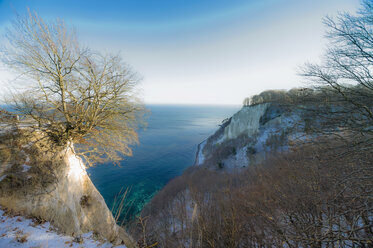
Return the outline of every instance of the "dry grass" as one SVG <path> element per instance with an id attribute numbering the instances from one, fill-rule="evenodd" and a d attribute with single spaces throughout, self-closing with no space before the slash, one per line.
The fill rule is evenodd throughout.
<path id="1" fill-rule="evenodd" d="M 24 243 L 27 242 L 27 237 L 28 239 L 29 234 L 25 233 L 27 234 L 25 234 L 20 230 L 16 232 L 16 236 L 15 240 L 20 243 Z"/>
<path id="2" fill-rule="evenodd" d="M 39 194 L 54 189 L 58 171 L 62 169 L 60 156 L 56 156 L 59 150 L 57 148 L 55 152 L 44 149 L 39 141 L 36 145 L 33 141 L 38 138 L 38 134 L 34 132 L 31 134 L 25 129 L 21 130 L 17 129 L 11 132 L 1 133 L 0 136 L 0 153 L 1 157 L 0 162 L 0 173 L 6 177 L 0 182 L 0 195 L 6 195 L 10 192 L 14 192 L 15 189 L 19 189 L 18 194 Z M 31 168 L 25 174 L 23 171 L 23 164 L 27 164 Z"/>

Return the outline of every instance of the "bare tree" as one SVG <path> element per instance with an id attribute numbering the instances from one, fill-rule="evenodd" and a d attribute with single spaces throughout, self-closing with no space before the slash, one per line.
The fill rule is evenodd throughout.
<path id="1" fill-rule="evenodd" d="M 327 97 L 322 98 L 330 108 L 320 112 L 331 121 L 325 122 L 324 130 L 335 129 L 337 127 L 347 133 L 364 137 L 364 147 L 373 146 L 373 70 L 373 2 L 367 0 L 363 2 L 361 10 L 355 15 L 345 13 L 339 14 L 337 18 L 328 17 L 323 20 L 328 30 L 326 36 L 329 40 L 329 44 L 322 64 L 307 64 L 302 73 L 311 83 Z"/>
<path id="2" fill-rule="evenodd" d="M 136 130 L 143 107 L 134 95 L 134 88 L 139 80 L 135 73 L 131 71 L 130 67 L 122 62 L 120 56 L 102 55 L 87 48 L 82 48 L 79 44 L 74 30 L 66 26 L 63 21 L 46 22 L 36 14 L 29 11 L 27 16 L 23 17 L 19 16 L 7 31 L 7 43 L 3 52 L 4 62 L 18 72 L 27 83 L 27 88 L 23 90 L 18 90 L 9 97 L 7 103 L 12 105 L 23 121 L 30 120 L 30 127 L 53 145 L 62 147 L 73 144 L 79 144 L 76 148 L 77 152 L 86 159 L 91 166 L 94 162 L 112 161 L 119 161 L 123 155 L 131 155 L 132 151 L 129 145 L 138 141 Z"/>

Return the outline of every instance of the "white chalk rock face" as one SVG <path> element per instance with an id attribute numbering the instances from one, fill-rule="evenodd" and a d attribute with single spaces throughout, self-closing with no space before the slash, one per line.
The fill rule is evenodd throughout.
<path id="1" fill-rule="evenodd" d="M 280 152 L 288 150 L 292 142 L 293 137 L 303 135 L 303 130 L 304 124 L 300 119 L 300 115 L 299 111 L 293 110 L 289 106 L 276 103 L 267 102 L 253 105 L 245 106 L 231 117 L 222 123 L 217 131 L 198 146 L 195 165 L 208 167 L 220 170 L 231 170 L 248 166 L 259 163 L 265 159 L 267 153 Z"/>
<path id="2" fill-rule="evenodd" d="M 224 138 L 221 140 L 223 141 L 236 138 L 243 133 L 245 133 L 249 136 L 251 136 L 258 132 L 260 125 L 260 119 L 264 114 L 269 104 L 268 102 L 264 104 L 260 104 L 243 108 L 235 114 L 234 114 L 230 123 L 224 130 Z"/>
<path id="3" fill-rule="evenodd" d="M 62 153 L 51 161 L 45 160 L 39 163 L 37 156 L 30 156 L 29 169 L 25 172 L 22 167 L 18 170 L 16 166 L 6 170 L 3 173 L 4 178 L 0 182 L 0 206 L 22 214 L 26 216 L 37 217 L 48 221 L 63 233 L 74 236 L 79 236 L 88 232 L 92 232 L 101 236 L 114 244 L 119 244 L 123 243 L 128 247 L 135 247 L 134 243 L 130 236 L 120 227 L 116 223 L 102 196 L 95 187 L 88 176 L 82 160 L 76 155 L 72 146 L 68 146 Z"/>

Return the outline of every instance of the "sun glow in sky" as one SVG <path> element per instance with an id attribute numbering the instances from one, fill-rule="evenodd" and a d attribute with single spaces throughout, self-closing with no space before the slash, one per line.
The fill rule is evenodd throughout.
<path id="1" fill-rule="evenodd" d="M 25 13 L 27 6 L 45 19 L 63 18 L 66 23 L 75 26 L 82 44 L 103 52 L 120 53 L 126 62 L 144 78 L 139 86 L 142 97 L 146 103 L 213 104 L 240 104 L 244 98 L 267 89 L 288 89 L 294 87 L 304 86 L 301 78 L 297 76 L 297 68 L 307 61 L 317 61 L 325 47 L 324 28 L 321 20 L 327 14 L 333 16 L 339 11 L 348 11 L 355 12 L 359 5 L 358 0 L 230 0 L 176 0 L 72 1 L 22 0 L 16 1 L 0 0 L 0 33 L 3 34 L 5 28 L 17 13 Z M 0 67 L 0 88 L 9 85 L 8 79 L 13 77 L 4 67 Z"/>

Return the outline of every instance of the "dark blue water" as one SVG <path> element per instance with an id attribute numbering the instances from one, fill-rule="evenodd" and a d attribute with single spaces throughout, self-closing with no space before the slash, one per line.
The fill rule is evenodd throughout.
<path id="1" fill-rule="evenodd" d="M 130 193 L 126 198 L 126 202 L 131 202 L 131 206 L 126 217 L 128 219 L 132 218 L 140 212 L 143 207 L 168 181 L 177 176 L 181 175 L 185 168 L 193 165 L 198 144 L 213 133 L 224 119 L 230 116 L 239 110 L 240 106 L 210 106 L 156 105 L 147 106 L 151 113 L 147 120 L 148 124 L 147 129 L 139 131 L 140 144 L 133 147 L 133 157 L 128 157 L 122 161 L 120 167 L 109 164 L 99 165 L 88 170 L 92 181 L 103 196 L 110 209 L 114 199 L 122 188 L 132 187 Z"/>

